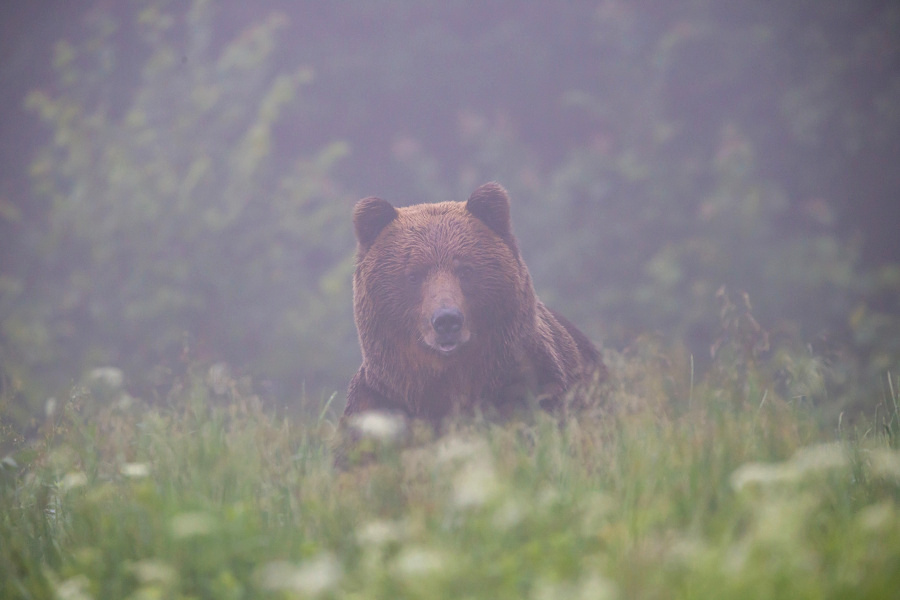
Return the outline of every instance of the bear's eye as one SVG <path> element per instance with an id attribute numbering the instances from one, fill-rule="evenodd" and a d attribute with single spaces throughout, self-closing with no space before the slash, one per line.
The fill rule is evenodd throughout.
<path id="1" fill-rule="evenodd" d="M 462 280 L 466 280 L 471 278 L 474 273 L 474 269 L 469 265 L 460 265 L 457 269 L 457 273 L 458 277 Z"/>
<path id="2" fill-rule="evenodd" d="M 416 285 L 422 282 L 423 276 L 421 272 L 415 271 L 417 272 L 409 272 L 407 275 L 407 281 L 411 284 Z"/>

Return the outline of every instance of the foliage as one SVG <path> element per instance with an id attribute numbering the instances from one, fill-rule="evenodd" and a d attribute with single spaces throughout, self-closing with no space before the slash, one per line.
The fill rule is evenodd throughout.
<path id="1" fill-rule="evenodd" d="M 235 380 L 226 380 L 221 394 L 197 375 L 187 377 L 171 392 L 169 405 L 148 405 L 113 386 L 91 391 L 81 388 L 47 417 L 38 445 L 4 458 L 0 472 L 0 584 L 4 596 L 257 598 L 262 597 L 583 597 L 588 598 L 657 597 L 709 598 L 890 597 L 900 581 L 900 452 L 881 433 L 846 433 L 837 439 L 818 430 L 808 409 L 778 395 L 763 363 L 744 364 L 746 376 L 761 388 L 706 379 L 691 380 L 676 355 L 647 342 L 610 357 L 618 374 L 607 401 L 614 407 L 560 425 L 545 415 L 507 424 L 457 423 L 442 439 L 411 445 L 392 443 L 390 428 L 369 428 L 384 435 L 376 462 L 341 473 L 331 467 L 330 421 L 307 424 L 275 416 Z"/>
<path id="2" fill-rule="evenodd" d="M 351 205 L 354 198 L 375 193 L 397 203 L 461 199 L 479 184 L 495 178 L 512 191 L 514 227 L 541 297 L 607 347 L 622 348 L 647 332 L 687 343 L 698 374 L 711 367 L 710 351 L 720 338 L 718 289 L 749 293 L 756 322 L 770 335 L 770 355 L 785 357 L 784 373 L 825 373 L 817 400 L 831 418 L 872 405 L 888 372 L 900 373 L 900 274 L 895 239 L 900 89 L 897 3 L 835 0 L 752 5 L 709 1 L 567 3 L 549 10 L 539 5 L 351 0 L 336 6 L 274 0 L 249 5 L 231 0 L 180 5 L 161 1 L 85 8 L 52 46 L 53 69 L 23 101 L 50 137 L 35 149 L 30 175 L 34 193 L 0 200 L 0 401 L 17 430 L 41 413 L 45 402 L 96 368 L 119 367 L 134 395 L 158 394 L 193 361 L 252 376 L 258 392 L 280 404 L 343 390 L 358 358 L 350 307 Z"/>
<path id="3" fill-rule="evenodd" d="M 822 185 L 835 174 L 821 172 L 822 164 L 848 164 L 889 139 L 900 139 L 900 122 L 866 103 L 892 102 L 898 80 L 896 73 L 885 74 L 886 82 L 866 81 L 866 101 L 836 89 L 860 58 L 834 30 L 837 20 L 857 11 L 837 3 L 795 8 L 717 10 L 711 3 L 676 3 L 663 10 L 641 10 L 610 1 L 593 16 L 592 78 L 558 98 L 583 128 L 562 159 L 548 164 L 544 138 L 531 140 L 509 122 L 510 114 L 492 118 L 470 113 L 462 119 L 456 137 L 468 152 L 457 172 L 436 170 L 440 150 L 402 153 L 422 196 L 437 201 L 447 188 L 462 194 L 476 182 L 494 177 L 510 187 L 516 204 L 513 213 L 524 253 L 542 297 L 611 346 L 622 347 L 643 332 L 662 332 L 688 342 L 700 368 L 706 368 L 717 333 L 717 289 L 749 291 L 759 321 L 780 341 L 789 345 L 814 344 L 811 355 L 826 356 L 838 373 L 830 403 L 840 408 L 865 404 L 865 398 L 847 398 L 848 389 L 875 396 L 886 372 L 897 367 L 900 332 L 900 285 L 895 264 L 866 264 L 860 239 L 841 227 L 858 218 Z M 783 52 L 816 74 L 787 85 L 777 53 Z M 857 142 L 833 149 L 811 143 L 839 126 Z M 883 38 L 883 26 L 859 16 L 859 43 Z M 807 54 L 806 43 L 828 50 L 835 70 Z M 772 162 L 780 157 L 804 174 L 785 174 L 786 165 Z M 900 16 L 896 9 L 882 8 L 889 23 Z M 815 85 L 827 86 L 831 94 L 812 93 Z M 798 165 L 796 156 L 817 156 Z M 795 157 L 785 157 L 784 146 L 794 149 Z M 898 56 L 896 44 L 884 50 Z M 805 43 L 793 39 L 802 30 Z M 848 53 L 843 63 L 835 55 Z"/>
<path id="4" fill-rule="evenodd" d="M 65 385 L 92 367 L 111 365 L 125 370 L 136 390 L 168 381 L 185 360 L 226 361 L 296 391 L 305 379 L 316 383 L 352 362 L 354 334 L 350 312 L 349 257 L 352 241 L 347 213 L 350 203 L 330 173 L 347 149 L 337 141 L 304 158 L 273 153 L 282 114 L 313 77 L 302 65 L 287 73 L 274 70 L 271 59 L 283 21 L 277 14 L 247 29 L 222 48 L 213 45 L 208 3 L 197 2 L 181 21 L 152 3 L 136 15 L 137 49 L 147 55 L 131 93 L 117 111 L 109 97 L 119 92 L 112 74 L 118 45 L 117 24 L 96 14 L 90 37 L 77 45 L 62 40 L 54 51 L 59 86 L 53 93 L 39 89 L 28 96 L 27 103 L 53 131 L 53 139 L 34 160 L 32 171 L 37 191 L 50 200 L 45 234 L 28 249 L 36 254 L 36 303 L 23 296 L 3 326 L 9 349 L 26 350 L 28 355 L 5 354 L 3 363 L 24 382 Z"/>

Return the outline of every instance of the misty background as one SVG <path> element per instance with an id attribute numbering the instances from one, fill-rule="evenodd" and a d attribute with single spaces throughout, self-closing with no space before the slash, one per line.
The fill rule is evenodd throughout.
<path id="1" fill-rule="evenodd" d="M 607 349 L 626 352 L 635 339 L 652 335 L 694 357 L 700 370 L 722 336 L 726 310 L 750 311 L 769 342 L 756 348 L 764 359 L 787 347 L 810 363 L 785 362 L 786 379 L 815 368 L 825 383 L 816 401 L 842 410 L 880 400 L 887 372 L 900 373 L 900 4 L 892 1 L 796 0 L 775 3 L 702 0 L 566 2 L 314 1 L 78 2 L 8 0 L 0 9 L 0 396 L 7 418 L 23 424 L 103 368 L 121 369 L 129 394 L 163 400 L 176 378 L 223 364 L 275 404 L 317 411 L 334 391 L 338 406 L 360 359 L 352 316 L 353 203 L 373 194 L 398 204 L 465 199 L 479 184 L 495 179 L 511 192 L 514 227 L 540 296 Z"/>

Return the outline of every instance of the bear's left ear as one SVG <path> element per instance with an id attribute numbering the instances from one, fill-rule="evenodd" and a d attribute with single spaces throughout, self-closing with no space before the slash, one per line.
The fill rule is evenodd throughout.
<path id="1" fill-rule="evenodd" d="M 512 240 L 510 213 L 510 200 L 506 191 L 499 183 L 491 182 L 482 185 L 473 192 L 466 203 L 466 209 L 485 224 L 500 237 L 508 241 Z"/>
<path id="2" fill-rule="evenodd" d="M 353 219 L 356 236 L 362 249 L 367 251 L 374 242 L 380 232 L 399 215 L 398 210 L 386 201 L 375 197 L 368 197 L 357 202 L 353 214 Z"/>

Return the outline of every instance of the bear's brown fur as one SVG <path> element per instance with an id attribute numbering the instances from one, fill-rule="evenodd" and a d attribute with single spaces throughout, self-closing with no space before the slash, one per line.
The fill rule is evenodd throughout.
<path id="1" fill-rule="evenodd" d="M 369 410 L 396 411 L 437 424 L 447 415 L 490 406 L 506 411 L 531 397 L 553 407 L 570 387 L 597 372 L 602 379 L 606 371 L 596 347 L 573 325 L 549 309 L 536 297 L 528 270 L 521 257 L 511 227 L 508 194 L 498 183 L 488 183 L 478 188 L 466 202 L 446 202 L 397 208 L 376 197 L 358 201 L 353 216 L 358 245 L 353 291 L 355 316 L 363 358 L 362 365 L 350 384 L 344 417 Z"/>

